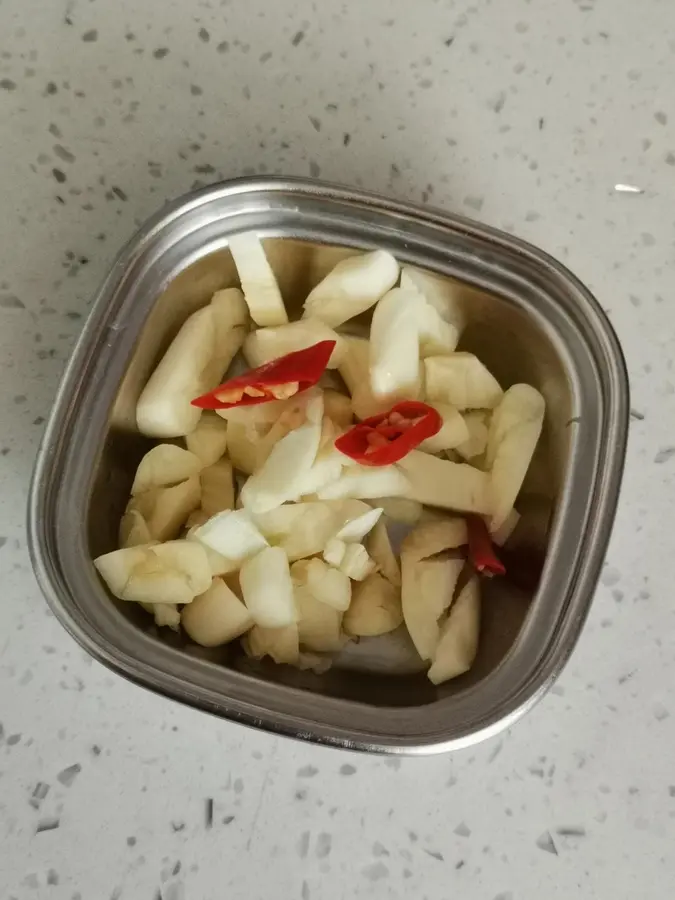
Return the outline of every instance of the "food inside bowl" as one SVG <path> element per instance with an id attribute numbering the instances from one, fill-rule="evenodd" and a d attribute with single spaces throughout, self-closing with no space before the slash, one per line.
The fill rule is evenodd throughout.
<path id="1" fill-rule="evenodd" d="M 324 672 L 348 644 L 406 629 L 432 683 L 439 684 L 467 672 L 475 659 L 480 635 L 480 580 L 506 574 L 501 548 L 519 526 L 518 498 L 542 430 L 546 405 L 541 394 L 527 383 L 503 387 L 477 356 L 460 348 L 466 318 L 450 283 L 405 265 L 381 249 L 341 260 L 306 297 L 302 318 L 292 322 L 259 238 L 247 232 L 229 242 L 242 287 L 216 291 L 210 302 L 187 319 L 143 388 L 136 410 L 137 430 L 158 442 L 140 461 L 119 531 L 119 548 L 93 561 L 114 597 L 143 605 L 159 627 L 181 629 L 196 643 L 209 648 L 239 640 L 246 655 Z M 369 326 L 355 319 L 372 310 Z"/>

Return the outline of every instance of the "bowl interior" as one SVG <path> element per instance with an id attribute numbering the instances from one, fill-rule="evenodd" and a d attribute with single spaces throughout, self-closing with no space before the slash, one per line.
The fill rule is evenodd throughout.
<path id="1" fill-rule="evenodd" d="M 505 387 L 523 380 L 539 388 L 548 402 L 545 429 L 517 506 L 524 516 L 507 549 L 515 561 L 514 576 L 483 583 L 483 606 L 480 647 L 475 665 L 468 674 L 436 688 L 428 681 L 404 629 L 383 638 L 364 639 L 342 653 L 331 670 L 321 676 L 246 658 L 236 644 L 213 650 L 198 647 L 168 629 L 156 629 L 150 617 L 135 605 L 112 600 L 120 612 L 155 640 L 172 645 L 180 651 L 247 674 L 259 680 L 380 707 L 423 706 L 467 690 L 490 674 L 508 653 L 524 625 L 536 587 L 536 578 L 522 579 L 517 571 L 518 554 L 525 550 L 529 559 L 543 560 L 569 454 L 569 421 L 574 404 L 572 382 L 561 354 L 542 324 L 509 300 L 454 282 L 464 308 L 468 324 L 458 348 L 477 353 Z M 136 342 L 110 414 L 103 451 L 99 457 L 87 513 L 89 543 L 92 557 L 116 548 L 119 523 L 138 462 L 151 445 L 135 428 L 135 404 L 148 377 L 187 316 L 208 301 L 216 289 L 238 285 L 236 270 L 227 248 L 200 258 L 171 279 L 152 306 Z M 355 249 L 284 238 L 268 238 L 265 247 L 292 318 L 299 317 L 305 296 L 339 259 L 355 253 Z"/>

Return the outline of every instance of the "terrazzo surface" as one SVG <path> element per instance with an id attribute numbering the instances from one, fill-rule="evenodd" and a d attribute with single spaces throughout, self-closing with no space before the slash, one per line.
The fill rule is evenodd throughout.
<path id="1" fill-rule="evenodd" d="M 675 92 L 675 4 L 670 0 L 580 0 L 328 3 L 310 2 L 196 2 L 0 0 L 0 424 L 0 570 L 3 578 L 0 641 L 0 894 L 4 900 L 219 900 L 223 898 L 393 898 L 497 900 L 664 898 L 675 888 L 675 698 L 673 510 L 675 506 Z M 31 466 L 60 375 L 98 285 L 120 245 L 151 212 L 192 186 L 247 172 L 312 175 L 458 211 L 530 239 L 568 264 L 596 293 L 622 340 L 632 383 L 632 412 L 626 476 L 607 562 L 584 634 L 561 679 L 537 709 L 511 731 L 468 751 L 431 759 L 369 759 L 277 739 L 186 710 L 129 685 L 86 657 L 49 613 L 34 580 L 26 548 L 24 513 Z"/>

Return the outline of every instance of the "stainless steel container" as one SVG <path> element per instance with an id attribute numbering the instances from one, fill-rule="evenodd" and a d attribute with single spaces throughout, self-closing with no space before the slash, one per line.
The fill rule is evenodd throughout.
<path id="1" fill-rule="evenodd" d="M 627 436 L 628 384 L 622 355 L 613 331 L 596 301 L 568 270 L 541 251 L 509 235 L 465 219 L 343 188 L 298 179 L 240 179 L 201 190 L 173 203 L 147 223 L 121 253 L 103 285 L 61 385 L 36 466 L 30 502 L 29 528 L 34 568 L 52 610 L 72 636 L 99 661 L 138 684 L 217 715 L 282 734 L 355 749 L 395 753 L 427 753 L 464 747 L 509 726 L 542 696 L 569 657 L 587 614 L 604 556 L 617 501 Z M 149 443 L 134 431 L 134 405 L 146 378 L 186 316 L 209 299 L 215 289 L 238 283 L 227 246 L 229 234 L 249 230 L 261 233 L 287 301 L 298 304 L 340 255 L 359 249 L 385 248 L 398 258 L 456 280 L 470 320 L 462 346 L 477 350 L 504 385 L 522 379 L 537 385 L 547 398 L 547 420 L 537 468 L 539 487 L 554 510 L 551 527 L 539 536 L 546 558 L 538 590 L 529 594 L 503 581 L 486 591 L 479 657 L 470 673 L 436 689 L 420 672 L 391 673 L 389 652 L 380 655 L 376 642 L 322 676 L 252 663 L 228 648 L 210 652 L 189 645 L 165 628 L 159 635 L 136 606 L 112 601 L 92 566 L 92 556 L 116 547 L 117 527 L 135 467 Z"/>

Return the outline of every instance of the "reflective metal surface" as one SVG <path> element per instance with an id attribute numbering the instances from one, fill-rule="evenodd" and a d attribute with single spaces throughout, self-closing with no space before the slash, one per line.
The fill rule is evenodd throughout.
<path id="1" fill-rule="evenodd" d="M 628 386 L 622 355 L 611 327 L 594 298 L 562 265 L 523 241 L 471 221 L 344 188 L 298 180 L 244 179 L 213 186 L 175 202 L 149 222 L 121 253 L 102 289 L 64 377 L 36 466 L 29 510 L 29 528 L 34 567 L 50 606 L 73 637 L 97 659 L 134 682 L 191 705 L 240 722 L 300 738 L 369 751 L 415 753 L 450 750 L 473 743 L 511 724 L 544 693 L 567 660 L 586 617 L 608 542 L 622 471 L 628 423 Z M 134 404 L 145 381 L 186 315 L 207 301 L 215 289 L 238 283 L 227 247 L 228 234 L 253 229 L 262 235 L 287 302 L 295 306 L 343 254 L 382 246 L 403 262 L 422 266 L 458 281 L 469 322 L 461 347 L 476 350 L 505 386 L 519 379 L 536 384 L 548 400 L 545 435 L 524 491 L 553 514 L 550 527 L 534 534 L 547 558 L 537 591 L 528 593 L 503 580 L 486 586 L 479 658 L 470 673 L 436 689 L 413 665 L 392 672 L 392 661 L 407 657 L 405 638 L 366 640 L 323 676 L 250 662 L 229 647 L 208 651 L 188 644 L 165 628 L 158 634 L 141 611 L 111 599 L 94 571 L 91 557 L 114 548 L 118 524 L 137 462 L 150 444 L 134 431 Z"/>

